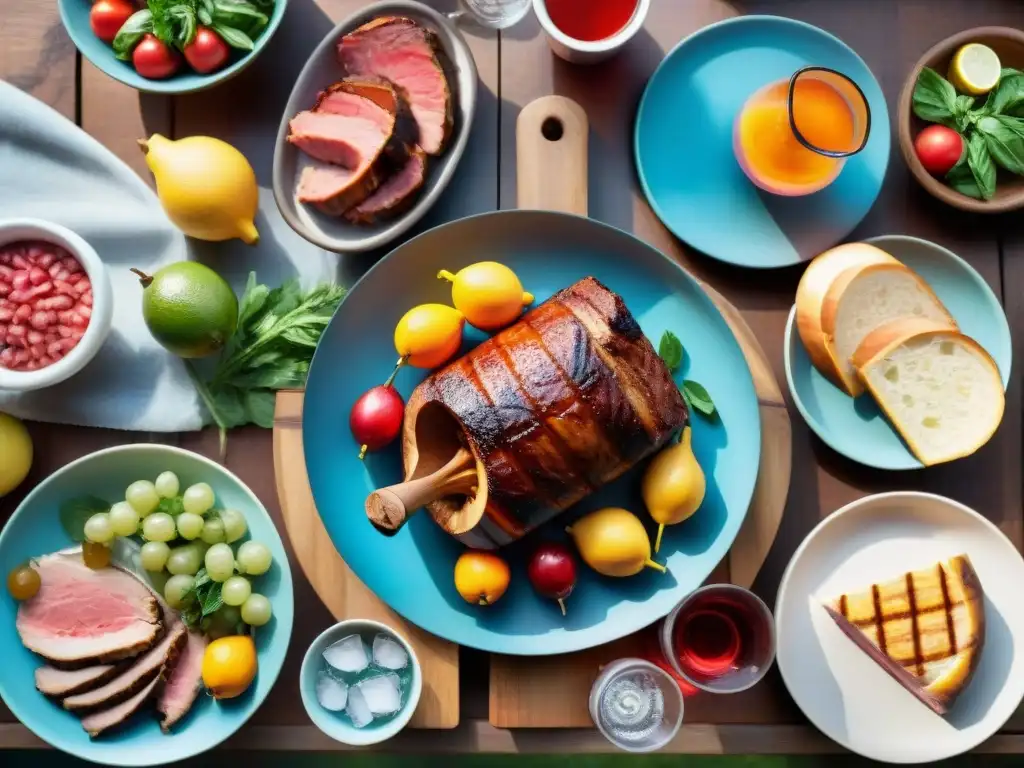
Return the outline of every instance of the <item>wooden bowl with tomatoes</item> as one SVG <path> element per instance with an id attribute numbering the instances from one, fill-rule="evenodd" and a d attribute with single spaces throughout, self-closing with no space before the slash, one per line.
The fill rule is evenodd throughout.
<path id="1" fill-rule="evenodd" d="M 59 11 L 66 30 L 82 55 L 107 75 L 140 91 L 169 94 L 189 93 L 207 89 L 236 75 L 252 62 L 279 26 L 288 0 L 58 0 Z"/>
<path id="2" fill-rule="evenodd" d="M 1024 31 L 1005 27 L 980 27 L 956 34 L 936 44 L 921 57 L 910 71 L 899 96 L 897 130 L 901 152 L 913 176 L 933 196 L 960 210 L 983 213 L 998 213 L 1024 208 L 1024 133 L 1019 135 L 1019 153 L 1012 146 L 1008 155 L 998 148 L 1002 162 L 997 162 L 986 144 L 986 133 L 1001 145 L 1008 145 L 999 134 L 1014 134 L 1013 128 L 1024 129 L 1024 75 L 1006 77 L 1006 67 L 1024 71 Z M 925 121 L 915 113 L 915 90 L 924 69 L 929 67 L 949 85 L 951 63 L 959 50 L 972 42 L 987 46 L 997 55 L 1003 71 L 998 83 L 990 92 L 972 97 L 954 88 L 956 96 L 974 98 L 971 105 L 963 98 L 946 120 Z M 932 116 L 939 119 L 944 113 L 943 84 L 926 74 L 925 96 L 937 111 Z M 1013 99 L 1010 86 L 1020 95 L 1020 106 L 1008 110 L 998 109 L 989 114 L 988 110 L 996 95 L 1003 104 Z M 1018 165 L 1018 173 L 1007 170 L 1006 165 Z M 1000 86 L 1005 86 L 1007 93 L 998 94 Z M 972 139 L 979 145 L 971 148 Z M 979 121 L 998 116 L 996 120 Z M 1014 160 L 1020 154 L 1020 164 Z"/>

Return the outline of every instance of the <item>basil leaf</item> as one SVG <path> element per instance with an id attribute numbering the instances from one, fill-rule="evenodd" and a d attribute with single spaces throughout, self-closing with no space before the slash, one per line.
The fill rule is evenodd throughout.
<path id="1" fill-rule="evenodd" d="M 967 162 L 973 176 L 982 199 L 989 200 L 994 196 L 996 183 L 996 168 L 988 149 L 986 139 L 981 131 L 976 131 L 968 138 L 967 151 Z"/>
<path id="2" fill-rule="evenodd" d="M 248 36 L 255 37 L 266 27 L 269 21 L 269 17 L 250 3 L 243 0 L 214 0 L 214 10 L 212 14 L 214 24 L 230 27 L 242 32 Z"/>
<path id="3" fill-rule="evenodd" d="M 85 495 L 65 501 L 59 508 L 59 517 L 61 524 L 65 531 L 72 540 L 80 543 L 85 541 L 84 528 L 86 521 L 95 514 L 108 512 L 112 505 L 97 496 Z"/>
<path id="4" fill-rule="evenodd" d="M 251 51 L 254 47 L 252 39 L 242 31 L 234 28 L 217 23 L 214 23 L 210 28 L 221 36 L 228 45 L 237 49 Z"/>
<path id="5" fill-rule="evenodd" d="M 204 566 L 197 573 L 193 585 L 193 590 L 195 590 L 212 581 L 212 580 Z"/>
<path id="6" fill-rule="evenodd" d="M 1020 115 L 1024 113 L 1024 72 L 1010 68 L 1004 68 L 1001 72 L 1000 79 L 995 89 L 990 92 L 986 101 L 985 106 L 989 114 L 995 115 L 1000 114 Z"/>
<path id="7" fill-rule="evenodd" d="M 272 429 L 274 425 L 274 415 L 276 404 L 276 393 L 269 389 L 253 389 L 245 391 L 244 400 L 247 418 L 247 422 L 253 423 L 263 428 Z"/>
<path id="8" fill-rule="evenodd" d="M 674 373 L 682 363 L 683 359 L 684 351 L 683 345 L 675 334 L 670 331 L 665 331 L 663 334 L 659 343 L 658 353 L 661 358 L 670 372 Z"/>
<path id="9" fill-rule="evenodd" d="M 913 110 L 915 115 L 928 122 L 947 123 L 952 122 L 957 96 L 954 87 L 944 78 L 932 69 L 925 66 L 919 75 L 913 93 Z"/>
<path id="10" fill-rule="evenodd" d="M 208 26 L 213 23 L 212 15 L 210 13 L 205 7 L 200 7 L 197 11 L 197 16 L 200 24 L 204 26 Z"/>
<path id="11" fill-rule="evenodd" d="M 214 404 L 219 416 L 225 427 L 232 428 L 246 423 L 245 408 L 242 398 L 242 392 L 238 388 L 226 386 L 213 391 Z"/>
<path id="12" fill-rule="evenodd" d="M 973 125 L 977 118 L 973 113 L 974 98 L 966 95 L 958 95 L 954 105 L 953 114 L 957 130 L 962 134 L 967 132 L 969 126 Z"/>
<path id="13" fill-rule="evenodd" d="M 1017 175 L 1024 175 L 1024 136 L 1017 132 L 1012 127 L 996 117 L 982 117 L 977 124 L 977 131 L 983 136 L 987 150 L 996 163 L 1005 169 Z M 1016 120 L 1015 118 L 1008 118 L 1001 116 L 1005 119 Z"/>
<path id="14" fill-rule="evenodd" d="M 173 25 L 174 44 L 181 49 L 191 43 L 195 36 L 197 29 L 197 16 L 195 6 L 180 4 L 170 7 L 167 14 Z"/>
<path id="15" fill-rule="evenodd" d="M 112 47 L 116 58 L 123 61 L 131 60 L 131 52 L 145 34 L 153 30 L 152 14 L 147 8 L 136 12 L 127 19 L 118 31 L 112 43 Z"/>
<path id="16" fill-rule="evenodd" d="M 967 161 L 967 154 L 965 150 L 960 162 L 949 171 L 945 177 L 946 183 L 954 190 L 964 195 L 977 199 L 983 199 L 983 197 Z"/>
<path id="17" fill-rule="evenodd" d="M 222 590 L 222 584 L 218 582 L 211 582 L 204 586 L 199 595 L 199 600 L 201 608 L 202 616 L 204 618 L 216 612 L 223 605 Z"/>
<path id="18" fill-rule="evenodd" d="M 715 406 L 708 392 L 702 385 L 695 381 L 691 380 L 685 380 L 681 388 L 688 405 L 708 417 L 713 416 L 716 412 Z"/>

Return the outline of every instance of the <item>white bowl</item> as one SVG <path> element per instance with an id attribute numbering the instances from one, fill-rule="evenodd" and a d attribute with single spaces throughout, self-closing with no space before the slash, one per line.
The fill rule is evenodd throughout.
<path id="1" fill-rule="evenodd" d="M 106 267 L 96 252 L 84 239 L 63 226 L 39 219 L 19 218 L 0 220 L 0 247 L 23 240 L 42 240 L 61 246 L 77 259 L 90 279 L 93 296 L 92 316 L 86 330 L 79 343 L 62 359 L 44 368 L 31 372 L 14 371 L 0 366 L 0 390 L 21 391 L 37 390 L 62 382 L 81 370 L 96 354 L 108 336 L 112 323 L 113 299 L 111 283 Z"/>
<path id="2" fill-rule="evenodd" d="M 406 638 L 390 626 L 369 619 L 351 619 L 341 621 L 324 631 L 314 640 L 303 659 L 300 671 L 300 695 L 307 713 L 315 725 L 328 736 L 342 743 L 353 746 L 365 746 L 382 742 L 399 733 L 408 723 L 416 709 L 422 692 L 422 668 L 413 648 Z M 381 724 L 373 723 L 363 729 L 357 729 L 339 712 L 328 711 L 321 706 L 316 696 L 316 684 L 320 671 L 324 669 L 323 651 L 331 644 L 352 634 L 364 635 L 370 633 L 381 633 L 389 635 L 404 647 L 408 654 L 412 673 L 412 681 L 407 700 L 398 714 L 386 722 Z"/>
<path id="3" fill-rule="evenodd" d="M 537 17 L 546 35 L 552 51 L 561 58 L 572 63 L 592 64 L 608 59 L 621 49 L 643 26 L 650 7 L 651 0 L 637 0 L 633 15 L 625 26 L 612 36 L 600 40 L 592 41 L 578 40 L 567 35 L 554 24 L 547 10 L 546 0 L 533 0 L 533 7 Z"/>

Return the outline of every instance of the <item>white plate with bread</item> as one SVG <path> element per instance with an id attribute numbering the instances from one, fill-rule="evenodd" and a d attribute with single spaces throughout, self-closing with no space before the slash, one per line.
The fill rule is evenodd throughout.
<path id="1" fill-rule="evenodd" d="M 785 360 L 787 379 L 794 402 L 809 426 L 831 448 L 853 460 L 869 466 L 892 470 L 911 469 L 943 463 L 972 454 L 989 440 L 1001 422 L 1012 357 L 1010 331 L 1000 302 L 979 273 L 953 253 L 928 241 L 905 236 L 884 236 L 862 243 L 845 244 L 820 255 L 809 264 L 801 280 L 786 329 Z"/>
<path id="2" fill-rule="evenodd" d="M 795 701 L 816 727 L 844 747 L 872 759 L 894 763 L 931 763 L 971 750 L 1001 728 L 1024 699 L 1024 603 L 1019 598 L 1020 584 L 1024 583 L 1024 561 L 1011 542 L 990 522 L 966 506 L 937 495 L 898 491 L 866 497 L 835 512 L 816 527 L 797 550 L 782 579 L 776 605 L 779 670 Z"/>

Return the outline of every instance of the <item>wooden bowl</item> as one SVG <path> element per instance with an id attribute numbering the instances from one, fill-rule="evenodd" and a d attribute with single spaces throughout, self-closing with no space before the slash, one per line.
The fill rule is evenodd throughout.
<path id="1" fill-rule="evenodd" d="M 974 42 L 985 44 L 996 52 L 1003 67 L 1024 68 L 1024 31 L 1006 27 L 979 27 L 950 36 L 929 49 L 915 64 L 905 82 L 898 101 L 897 126 L 900 148 L 911 173 L 928 192 L 945 203 L 962 210 L 981 213 L 1001 213 L 1024 207 L 1024 178 L 999 168 L 996 192 L 991 200 L 979 200 L 959 193 L 925 170 L 915 152 L 913 143 L 918 133 L 930 124 L 914 116 L 912 109 L 912 96 L 917 79 L 923 67 L 929 66 L 945 77 L 954 53 L 963 45 Z"/>

